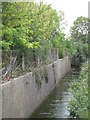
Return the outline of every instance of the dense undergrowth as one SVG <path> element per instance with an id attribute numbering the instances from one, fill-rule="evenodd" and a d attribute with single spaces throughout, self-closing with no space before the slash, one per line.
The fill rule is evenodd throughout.
<path id="1" fill-rule="evenodd" d="M 2 50 L 2 66 L 3 70 L 2 71 L 3 77 L 2 77 L 4 81 L 13 77 L 16 77 L 25 73 L 29 72 L 34 68 L 48 64 L 54 61 L 58 58 L 62 58 L 68 54 L 66 54 L 67 52 L 70 56 L 72 54 L 73 48 L 72 41 L 65 37 L 66 36 L 63 30 L 63 28 L 64 30 L 66 25 L 65 18 L 63 11 L 58 12 L 49 5 L 42 3 L 44 2 L 36 3 L 32 2 L 25 2 L 27 3 L 19 2 L 12 3 L 10 2 L 2 2 L 2 41 L 0 41 L 0 47 Z M 47 77 L 46 80 L 47 82 Z"/>
<path id="2" fill-rule="evenodd" d="M 70 115 L 72 118 L 88 118 L 88 62 L 87 62 L 85 63 L 84 63 L 81 69 L 80 75 L 79 79 L 77 79 L 73 82 L 71 86 L 72 86 L 71 89 L 70 89 L 73 95 L 73 97 L 69 102 L 68 111 L 69 109 Z"/>

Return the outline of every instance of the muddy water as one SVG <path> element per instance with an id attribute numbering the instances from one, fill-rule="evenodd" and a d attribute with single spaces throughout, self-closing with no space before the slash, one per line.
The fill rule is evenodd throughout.
<path id="1" fill-rule="evenodd" d="M 69 91 L 70 85 L 70 83 L 74 81 L 75 79 L 79 77 L 79 73 L 78 69 L 73 68 L 70 73 L 69 73 L 58 83 L 54 89 L 49 95 L 41 104 L 32 114 L 30 117 L 31 118 L 67 118 L 69 114 L 68 110 L 67 109 L 68 103 L 68 99 L 71 99 L 72 95 Z"/>

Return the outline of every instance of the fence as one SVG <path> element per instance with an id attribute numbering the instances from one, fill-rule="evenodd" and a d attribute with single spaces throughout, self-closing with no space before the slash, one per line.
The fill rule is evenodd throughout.
<path id="1" fill-rule="evenodd" d="M 25 53 L 23 51 L 15 50 L 5 51 L 7 50 L 2 50 L 1 54 L 2 58 L 2 70 L 1 68 L 2 74 L 2 82 L 6 82 L 7 81 L 11 79 L 9 78 L 13 78 L 21 75 L 31 71 L 36 67 L 38 67 L 42 66 L 46 64 L 49 64 L 57 60 L 58 58 L 59 60 L 58 53 L 58 49 L 54 49 L 56 48 L 52 49 L 49 49 L 43 52 L 41 51 L 38 52 L 32 51 L 31 50 Z"/>

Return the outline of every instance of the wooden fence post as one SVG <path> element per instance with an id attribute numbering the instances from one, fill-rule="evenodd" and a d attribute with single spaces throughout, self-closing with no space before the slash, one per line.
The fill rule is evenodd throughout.
<path id="1" fill-rule="evenodd" d="M 0 50 L 0 71 L 2 68 L 2 50 Z"/>
<path id="2" fill-rule="evenodd" d="M 57 57 L 57 61 L 59 58 L 58 51 L 58 47 L 56 50 Z"/>
<path id="3" fill-rule="evenodd" d="M 68 52 L 66 47 L 65 52 L 65 56 L 68 56 Z"/>
<path id="4" fill-rule="evenodd" d="M 37 62 L 39 66 L 40 63 L 40 58 L 38 54 L 38 59 Z"/>
<path id="5" fill-rule="evenodd" d="M 12 50 L 10 50 L 10 72 L 12 72 Z"/>
<path id="6" fill-rule="evenodd" d="M 26 69 L 25 68 L 25 63 L 24 56 L 24 52 L 22 55 L 22 70 Z"/>

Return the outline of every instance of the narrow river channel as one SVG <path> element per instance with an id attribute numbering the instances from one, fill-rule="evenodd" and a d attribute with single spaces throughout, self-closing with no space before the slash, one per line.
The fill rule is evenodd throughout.
<path id="1" fill-rule="evenodd" d="M 74 68 L 73 67 L 70 73 L 69 73 L 60 81 L 49 95 L 41 104 L 32 114 L 30 117 L 31 118 L 67 118 L 67 117 L 69 114 L 68 109 L 67 111 L 68 101 L 67 103 L 68 99 L 71 99 L 72 95 L 69 91 L 70 85 L 70 84 L 72 81 L 73 83 L 76 78 L 78 79 L 79 75 L 79 70 Z"/>

